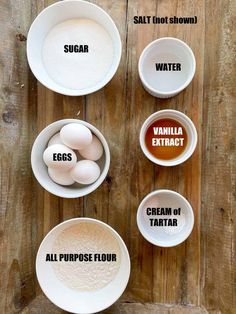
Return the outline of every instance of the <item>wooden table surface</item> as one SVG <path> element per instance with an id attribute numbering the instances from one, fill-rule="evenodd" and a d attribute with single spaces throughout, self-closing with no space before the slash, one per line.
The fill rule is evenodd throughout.
<path id="1" fill-rule="evenodd" d="M 39 288 L 35 274 L 35 256 L 40 243 L 49 230 L 60 222 L 73 217 L 88 216 L 107 222 L 118 231 L 125 241 L 131 256 L 132 270 L 129 285 L 119 302 L 103 313 L 162 314 L 236 313 L 236 188 L 236 69 L 235 65 L 236 47 L 236 0 L 100 0 L 94 1 L 108 12 L 117 24 L 123 44 L 122 60 L 117 73 L 110 83 L 100 91 L 85 97 L 67 97 L 52 92 L 39 84 L 29 69 L 26 57 L 27 32 L 33 20 L 42 9 L 55 1 L 45 0 L 0 0 L 0 7 L 0 58 L 1 154 L 0 263 L 0 313 L 6 314 L 19 313 L 64 313 L 46 298 Z M 62 118 L 83 118 L 102 131 L 109 143 L 112 158 L 109 174 L 98 190 L 82 199 L 62 199 L 47 193 L 36 181 L 31 171 L 30 154 L 32 144 L 39 131 L 52 122 Z M 191 46 L 196 56 L 197 70 L 192 84 L 183 92 L 174 98 L 163 100 L 152 97 L 142 88 L 138 75 L 137 65 L 141 51 L 151 41 L 162 36 L 172 36 L 182 39 Z M 195 215 L 195 227 L 189 239 L 179 246 L 167 249 L 155 247 L 147 242 L 138 231 L 136 223 L 136 213 L 139 203 L 146 194 L 158 188 L 174 189 L 184 195 L 192 204 Z M 197 148 L 191 159 L 179 166 L 168 168 L 155 166 L 143 154 L 139 145 L 139 131 L 143 122 L 151 113 L 166 108 L 177 109 L 187 114 L 194 122 L 198 130 L 199 140 Z M 198 23 L 194 25 L 134 25 L 133 15 L 180 16 L 198 16 Z"/>

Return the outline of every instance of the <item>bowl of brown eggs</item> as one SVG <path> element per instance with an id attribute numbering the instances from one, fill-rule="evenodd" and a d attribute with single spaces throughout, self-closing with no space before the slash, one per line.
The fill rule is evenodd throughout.
<path id="1" fill-rule="evenodd" d="M 31 163 L 33 172 L 40 185 L 49 192 L 55 195 L 66 198 L 76 198 L 84 196 L 96 190 L 102 183 L 106 177 L 110 166 L 110 151 L 106 140 L 100 131 L 92 125 L 82 120 L 72 119 L 64 119 L 55 122 L 49 125 L 40 132 L 34 142 L 31 153 Z"/>

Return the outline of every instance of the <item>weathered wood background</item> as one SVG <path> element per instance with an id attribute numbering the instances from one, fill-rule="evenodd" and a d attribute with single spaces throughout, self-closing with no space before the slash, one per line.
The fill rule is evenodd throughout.
<path id="1" fill-rule="evenodd" d="M 119 29 L 123 44 L 123 53 L 119 70 L 111 82 L 102 90 L 86 97 L 64 97 L 48 90 L 37 82 L 27 66 L 26 49 L 27 32 L 32 21 L 43 8 L 56 1 L 44 0 L 0 0 L 0 102 L 1 110 L 0 129 L 1 160 L 0 257 L 0 312 L 4 314 L 21 313 L 63 313 L 42 294 L 35 276 L 35 258 L 38 247 L 45 234 L 59 222 L 74 217 L 83 216 L 94 217 L 107 222 L 117 230 L 125 240 L 131 256 L 132 272 L 128 288 L 118 303 L 104 313 L 126 314 L 167 313 L 186 314 L 212 313 L 236 314 L 236 253 L 235 249 L 236 235 L 236 133 L 235 129 L 236 117 L 236 31 L 235 26 L 236 0 L 101 0 L 93 1 L 105 9 L 114 19 Z M 51 122 L 64 118 L 75 118 L 80 110 L 80 117 L 97 126 L 109 141 L 112 159 L 109 175 L 103 185 L 95 192 L 83 199 L 68 200 L 56 197 L 43 190 L 33 177 L 30 164 L 30 153 L 32 144 L 38 132 Z M 163 36 L 175 36 L 187 42 L 193 49 L 197 62 L 197 71 L 192 84 L 178 96 L 168 100 L 158 100 L 144 91 L 138 78 L 137 63 L 142 50 L 150 41 Z M 136 226 L 136 211 L 140 201 L 148 193 L 158 188 L 173 189 L 183 194 L 192 204 L 195 214 L 195 225 L 192 235 L 184 244 L 168 249 L 154 247 L 142 238 Z M 138 135 L 143 122 L 151 113 L 164 108 L 173 108 L 183 111 L 194 121 L 199 133 L 198 147 L 192 158 L 181 166 L 166 168 L 155 166 L 144 157 L 139 146 Z M 198 16 L 198 25 L 133 25 L 133 15 L 182 16 Z"/>

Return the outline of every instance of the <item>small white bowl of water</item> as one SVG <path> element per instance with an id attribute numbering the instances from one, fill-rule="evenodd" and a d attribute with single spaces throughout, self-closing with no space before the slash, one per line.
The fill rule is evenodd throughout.
<path id="1" fill-rule="evenodd" d="M 145 89 L 153 96 L 161 98 L 167 98 L 172 97 L 178 94 L 190 84 L 194 76 L 196 68 L 196 63 L 194 55 L 190 47 L 182 41 L 176 38 L 168 37 L 164 37 L 151 42 L 143 51 L 139 60 L 139 75 Z"/>

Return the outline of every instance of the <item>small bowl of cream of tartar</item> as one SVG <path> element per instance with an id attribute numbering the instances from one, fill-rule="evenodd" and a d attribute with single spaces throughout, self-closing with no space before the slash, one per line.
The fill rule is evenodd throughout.
<path id="1" fill-rule="evenodd" d="M 43 240 L 39 248 L 36 259 L 36 273 L 41 288 L 50 301 L 62 309 L 72 313 L 97 313 L 107 308 L 117 301 L 124 291 L 127 285 L 130 274 L 130 259 L 128 251 L 124 242 L 118 233 L 110 226 L 98 220 L 89 218 L 75 218 L 63 222 L 52 229 Z"/>
<path id="2" fill-rule="evenodd" d="M 172 247 L 180 244 L 186 240 L 190 235 L 194 226 L 194 213 L 191 205 L 186 198 L 185 198 L 180 194 L 174 191 L 161 189 L 162 190 L 157 190 L 150 193 L 143 199 L 139 206 L 137 213 L 137 224 L 140 232 L 146 240 L 154 245 L 162 247 Z"/>
<path id="3" fill-rule="evenodd" d="M 47 7 L 36 17 L 30 28 L 27 39 L 27 56 L 30 67 L 33 73 L 40 82 L 48 88 L 54 91 L 65 95 L 78 96 L 89 94 L 98 90 L 105 86 L 112 78 L 116 72 L 120 61 L 122 48 L 120 36 L 117 28 L 111 17 L 102 9 L 98 6 L 86 1 L 72 0 L 58 2 Z"/>

